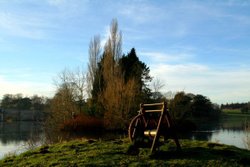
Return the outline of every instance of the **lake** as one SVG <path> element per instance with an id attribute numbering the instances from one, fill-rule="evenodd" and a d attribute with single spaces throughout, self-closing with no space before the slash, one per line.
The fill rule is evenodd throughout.
<path id="1" fill-rule="evenodd" d="M 35 143 L 40 141 L 43 133 L 41 124 L 37 122 L 32 122 L 26 121 L 28 122 L 0 122 L 0 158 L 5 157 L 3 156 L 9 154 L 13 153 L 17 153 L 17 154 L 26 150 L 34 145 Z M 34 142 L 30 143 L 31 138 Z M 38 140 L 36 141 L 33 140 Z"/>
<path id="2" fill-rule="evenodd" d="M 196 123 L 201 126 L 196 127 L 199 128 L 194 132 L 183 137 L 190 139 L 199 140 L 204 140 L 219 143 L 230 145 L 233 145 L 240 148 L 246 149 L 250 148 L 250 144 L 249 147 L 246 143 L 247 134 L 249 137 L 249 141 L 250 139 L 250 128 L 247 132 L 246 128 L 246 124 L 250 125 L 250 115 L 237 115 L 232 114 L 232 115 L 223 116 L 220 120 L 197 120 Z"/>
<path id="3" fill-rule="evenodd" d="M 198 121 L 201 126 L 199 126 L 197 131 L 191 133 L 182 137 L 185 138 L 197 140 L 205 140 L 224 144 L 233 145 L 237 147 L 246 149 L 248 147 L 244 141 L 246 134 L 244 128 L 246 121 L 250 122 L 250 116 L 246 117 L 242 116 L 231 116 L 227 117 L 223 117 L 220 121 Z M 0 122 L 0 159 L 7 155 L 14 153 L 18 154 L 32 147 L 39 145 L 44 137 L 43 129 L 41 123 L 35 122 Z M 102 138 L 103 136 L 94 135 L 88 134 L 87 137 L 90 138 Z M 119 136 L 124 138 L 124 134 Z M 248 130 L 248 134 L 250 138 L 250 133 Z M 33 142 L 29 142 L 31 138 Z"/>

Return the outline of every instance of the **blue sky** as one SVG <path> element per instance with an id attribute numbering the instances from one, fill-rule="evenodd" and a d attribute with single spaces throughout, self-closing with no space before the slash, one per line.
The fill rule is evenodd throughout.
<path id="1" fill-rule="evenodd" d="M 66 68 L 74 69 L 80 66 L 87 70 L 89 42 L 94 35 L 100 35 L 103 42 L 107 39 L 109 27 L 112 19 L 116 18 L 123 35 L 123 52 L 127 53 L 134 46 L 139 58 L 149 66 L 153 77 L 161 80 L 165 85 L 160 91 L 164 92 L 173 91 L 182 91 L 205 95 L 214 103 L 249 102 L 250 100 L 250 1 L 244 0 L 225 0 L 221 1 L 213 0 L 202 1 L 184 0 L 167 1 L 163 0 L 152 1 L 148 0 L 108 0 L 104 1 L 96 0 L 0 0 L 0 97 L 8 92 L 12 94 L 21 93 L 25 96 L 30 96 L 34 94 L 52 96 L 55 90 L 53 79 Z"/>

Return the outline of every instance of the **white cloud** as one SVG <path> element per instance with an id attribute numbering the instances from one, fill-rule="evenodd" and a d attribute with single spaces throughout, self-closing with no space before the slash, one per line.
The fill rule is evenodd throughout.
<path id="1" fill-rule="evenodd" d="M 188 53 L 170 53 L 154 52 L 140 52 L 139 55 L 144 56 L 152 62 L 162 62 L 160 63 L 166 62 L 170 63 L 171 62 L 176 62 L 189 60 L 193 58 L 194 56 Z"/>
<path id="2" fill-rule="evenodd" d="M 207 35 L 207 31 L 212 31 L 218 35 L 224 34 L 228 36 L 235 36 L 234 30 L 240 27 L 242 28 L 250 25 L 250 19 L 248 14 L 243 12 L 237 12 L 230 10 L 234 7 L 234 10 L 246 10 L 250 6 L 250 2 L 244 3 L 246 2 L 230 1 L 204 1 L 206 2 L 200 1 L 183 1 L 179 6 L 179 7 L 174 9 L 172 14 L 177 21 L 182 20 L 182 24 L 187 27 L 191 27 L 190 31 L 193 35 L 192 29 L 202 24 L 207 21 L 214 25 L 214 27 L 208 25 L 208 27 L 197 33 Z M 172 22 L 173 24 L 177 24 L 173 19 Z M 229 27 L 228 23 L 231 23 Z"/>
<path id="3" fill-rule="evenodd" d="M 14 94 L 21 93 L 24 95 L 31 96 L 35 94 L 46 96 L 50 97 L 53 96 L 54 92 L 55 91 L 51 80 L 54 75 L 53 73 L 43 72 L 35 73 L 34 69 L 28 68 L 10 68 L 8 69 L 4 68 L 6 69 L 1 69 L 0 74 L 0 99 L 5 94 Z"/>
<path id="4" fill-rule="evenodd" d="M 165 86 L 163 91 L 183 91 L 198 94 L 202 94 L 209 97 L 212 101 L 217 103 L 250 101 L 250 87 L 249 89 L 250 81 L 250 69 L 245 69 L 223 70 L 214 69 L 204 65 L 198 64 L 179 64 L 175 65 L 165 64 L 151 64 L 150 67 L 151 71 L 151 75 L 157 78 L 160 78 L 166 86 Z"/>
<path id="5" fill-rule="evenodd" d="M 35 18 L 31 16 L 27 17 L 26 15 L 21 15 L 13 14 L 5 12 L 1 12 L 0 15 L 0 30 L 14 36 L 24 37 L 32 39 L 41 39 L 45 37 L 46 35 L 42 28 L 42 27 L 46 25 L 41 24 L 43 23 L 43 21 L 37 18 Z"/>
<path id="6" fill-rule="evenodd" d="M 88 0 L 47 0 L 47 4 L 51 7 L 56 8 L 59 13 L 64 17 L 70 17 L 78 15 L 80 13 L 84 12 L 89 9 L 87 8 L 90 6 L 88 6 L 90 1 Z"/>
<path id="7" fill-rule="evenodd" d="M 62 27 L 62 22 L 67 26 L 72 26 L 66 23 L 71 23 L 78 19 L 80 15 L 82 15 L 87 9 L 88 5 L 86 0 L 76 1 L 78 0 L 48 0 L 40 2 L 32 1 L 26 1 L 10 2 L 5 4 L 6 8 L 0 6 L 0 32 L 4 33 L 4 35 L 9 35 L 17 37 L 21 37 L 31 39 L 44 39 L 51 38 L 55 33 L 66 31 L 61 28 L 64 28 L 64 24 Z M 9 7 L 12 3 L 13 7 Z"/>
<path id="8" fill-rule="evenodd" d="M 170 1 L 166 1 L 159 3 L 155 3 L 147 1 L 143 1 L 137 2 L 133 1 L 129 3 L 129 4 L 125 2 L 120 8 L 119 13 L 122 17 L 127 18 L 130 22 L 130 26 L 140 26 L 141 31 L 146 31 L 151 33 L 146 35 L 151 36 L 160 37 L 164 36 L 169 37 L 176 37 L 178 38 L 185 37 L 189 35 L 202 35 L 206 36 L 209 31 L 212 35 L 221 36 L 223 35 L 229 37 L 236 36 L 235 30 L 240 27 L 244 29 L 244 27 L 250 24 L 249 17 L 247 14 L 232 12 L 224 3 L 211 1 L 207 1 L 203 2 L 199 1 L 182 1 L 174 3 Z M 134 34 L 134 38 L 141 35 L 145 35 L 146 34 L 142 34 L 138 33 Z M 227 27 L 227 22 L 234 23 Z M 242 2 L 232 3 L 236 6 Z M 243 33 L 250 28 L 246 28 L 247 29 L 240 34 L 246 35 Z M 207 23 L 207 27 L 203 25 Z M 203 29 L 199 29 L 202 25 Z M 161 25 L 160 27 L 156 25 Z"/>
<path id="9" fill-rule="evenodd" d="M 159 20 L 160 14 L 162 13 L 162 9 L 154 6 L 153 5 L 149 5 L 144 2 L 140 2 L 140 3 L 127 4 L 123 5 L 119 11 L 120 14 L 130 19 L 131 19 L 138 24 L 141 23 L 149 22 L 155 20 Z"/>
<path id="10" fill-rule="evenodd" d="M 47 83 L 27 81 L 18 81 L 20 82 L 14 81 L 9 81 L 4 78 L 5 77 L 0 76 L 0 86 L 1 84 L 0 93 L 0 100 L 4 94 L 15 94 L 20 93 L 24 95 L 25 96 L 31 96 L 35 94 L 42 96 L 52 97 L 54 93 L 54 90 L 52 85 Z"/>

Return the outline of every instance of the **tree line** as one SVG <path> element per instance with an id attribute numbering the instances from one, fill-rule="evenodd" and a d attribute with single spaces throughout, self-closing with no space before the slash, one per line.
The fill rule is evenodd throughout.
<path id="1" fill-rule="evenodd" d="M 204 117 L 209 118 L 218 118 L 221 112 L 219 105 L 215 104 L 212 103 L 209 98 L 200 94 L 196 95 L 189 93 L 188 94 L 184 92 L 178 92 L 174 97 L 174 98 L 169 101 L 169 109 L 171 113 L 171 114 L 174 118 L 179 120 L 191 118 L 200 118 Z"/>
<path id="2" fill-rule="evenodd" d="M 250 113 L 250 102 L 246 103 L 233 103 L 227 104 L 229 103 L 225 104 L 222 104 L 221 107 L 222 110 L 229 109 L 229 110 L 236 109 L 240 110 L 242 113 Z"/>
<path id="3" fill-rule="evenodd" d="M 246 103 L 231 103 L 223 104 L 221 105 L 221 109 L 240 109 L 244 108 L 244 107 L 249 105 L 250 103 L 250 102 Z"/>
<path id="4" fill-rule="evenodd" d="M 21 94 L 4 94 L 0 104 L 0 108 L 5 109 L 22 110 L 35 110 L 42 111 L 47 109 L 48 107 L 49 109 L 49 103 L 50 99 L 49 98 L 36 95 L 34 95 L 31 97 L 25 97 Z"/>

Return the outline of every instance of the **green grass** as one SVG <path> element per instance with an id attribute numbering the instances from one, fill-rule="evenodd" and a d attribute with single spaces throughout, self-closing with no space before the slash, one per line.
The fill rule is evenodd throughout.
<path id="1" fill-rule="evenodd" d="M 226 116 L 232 116 L 245 117 L 249 117 L 250 119 L 250 113 L 242 113 L 240 109 L 223 109 L 222 112 L 223 115 Z"/>
<path id="2" fill-rule="evenodd" d="M 159 151 L 152 155 L 150 153 L 150 149 L 146 148 L 140 149 L 140 153 L 137 155 L 128 155 L 127 151 L 130 145 L 131 145 L 128 139 L 121 139 L 105 141 L 97 140 L 85 140 L 75 140 L 67 142 L 64 142 L 52 145 L 43 146 L 34 150 L 26 152 L 17 156 L 10 156 L 5 158 L 0 161 L 0 166 L 158 166 L 224 166 L 226 167 L 231 166 L 245 166 L 250 165 L 250 151 L 240 149 L 235 147 L 202 141 L 180 140 L 182 148 L 182 152 L 175 151 L 175 146 L 172 141 L 162 146 Z"/>
<path id="3" fill-rule="evenodd" d="M 226 113 L 239 114 L 241 113 L 241 110 L 239 109 L 223 109 L 222 112 Z"/>

